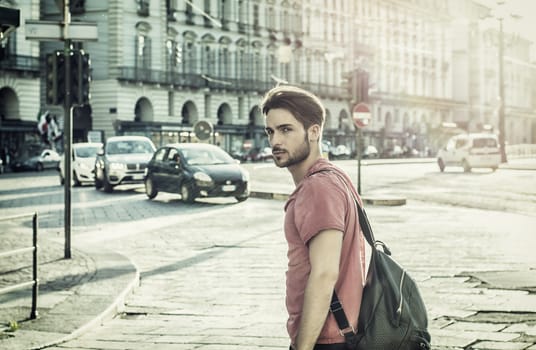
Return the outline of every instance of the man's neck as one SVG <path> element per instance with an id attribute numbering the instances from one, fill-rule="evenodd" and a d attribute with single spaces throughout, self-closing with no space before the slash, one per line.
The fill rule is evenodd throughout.
<path id="1" fill-rule="evenodd" d="M 312 152 L 309 157 L 300 163 L 287 168 L 292 175 L 295 186 L 297 186 L 301 182 L 308 172 L 311 167 L 320 159 L 323 157 L 319 154 L 314 155 Z"/>

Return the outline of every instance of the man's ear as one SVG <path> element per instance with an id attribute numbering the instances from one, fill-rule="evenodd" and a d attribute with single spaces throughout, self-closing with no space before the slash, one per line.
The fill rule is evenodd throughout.
<path id="1" fill-rule="evenodd" d="M 318 142 L 321 136 L 321 129 L 320 125 L 316 124 L 313 124 L 313 125 L 309 127 L 308 132 L 309 140 L 312 142 Z"/>

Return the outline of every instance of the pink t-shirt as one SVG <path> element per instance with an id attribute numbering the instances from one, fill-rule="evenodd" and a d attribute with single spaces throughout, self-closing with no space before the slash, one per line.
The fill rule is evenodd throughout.
<path id="1" fill-rule="evenodd" d="M 287 324 L 287 328 L 292 344 L 295 344 L 304 300 L 304 292 L 310 271 L 310 265 L 308 247 L 309 240 L 323 230 L 334 229 L 343 232 L 343 241 L 340 264 L 339 278 L 335 285 L 335 289 L 350 323 L 356 330 L 362 295 L 365 272 L 365 261 L 364 238 L 360 231 L 356 208 L 353 200 L 341 179 L 345 179 L 348 187 L 357 196 L 349 178 L 340 170 L 328 161 L 320 158 L 311 168 L 306 176 L 298 185 L 296 189 L 289 198 L 285 206 L 286 213 L 284 226 L 285 234 L 288 244 L 288 259 L 286 304 L 289 316 Z M 340 335 L 334 316 L 330 313 L 317 341 L 318 344 L 344 343 L 344 337 Z M 322 169 L 331 171 L 312 174 Z"/>

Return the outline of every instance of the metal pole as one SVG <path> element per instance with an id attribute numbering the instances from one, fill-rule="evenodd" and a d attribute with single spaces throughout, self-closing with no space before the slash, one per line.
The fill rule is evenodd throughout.
<path id="1" fill-rule="evenodd" d="M 72 156 L 72 130 L 71 73 L 71 42 L 68 31 L 70 22 L 69 0 L 64 0 L 64 46 L 65 68 L 65 85 L 64 116 L 64 180 L 64 200 L 65 204 L 64 217 L 64 231 L 65 235 L 64 256 L 65 259 L 71 259 L 71 190 L 72 168 L 71 164 Z"/>
<path id="2" fill-rule="evenodd" d="M 36 319 L 38 315 L 37 306 L 38 285 L 39 283 L 37 271 L 38 267 L 38 250 L 37 237 L 38 217 L 36 212 L 33 216 L 32 227 L 33 225 L 33 279 L 32 300 L 32 304 L 30 318 L 32 319 Z"/>
<path id="3" fill-rule="evenodd" d="M 499 112 L 499 140 L 501 156 L 501 163 L 507 163 L 507 158 L 505 146 L 505 102 L 504 79 L 504 42 L 503 23 L 503 19 L 499 17 L 499 95 L 500 99 Z"/>

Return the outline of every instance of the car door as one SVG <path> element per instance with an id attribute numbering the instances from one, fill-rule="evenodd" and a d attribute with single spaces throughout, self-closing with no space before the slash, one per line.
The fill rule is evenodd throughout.
<path id="1" fill-rule="evenodd" d="M 165 148 L 161 148 L 155 152 L 153 158 L 149 161 L 148 166 L 148 176 L 151 176 L 156 186 L 160 190 L 165 190 L 165 187 L 163 183 L 164 174 L 163 173 L 163 164 L 165 157 L 165 155 L 169 149 Z"/>
<path id="2" fill-rule="evenodd" d="M 173 192 L 178 193 L 180 190 L 180 185 L 182 173 L 182 169 L 181 158 L 179 151 L 175 148 L 171 147 L 166 157 L 165 165 L 166 181 L 166 185 L 169 192 Z"/>

